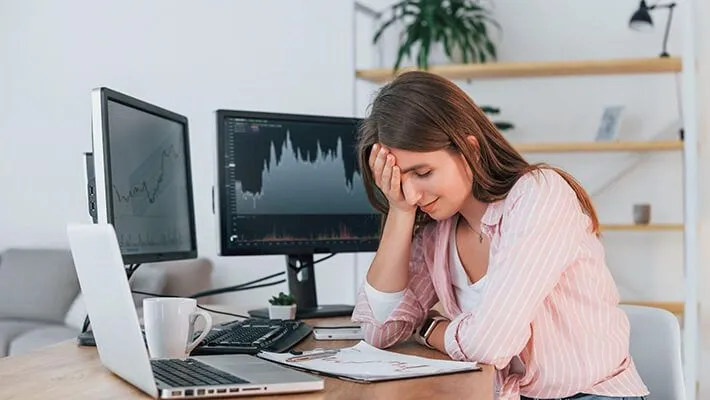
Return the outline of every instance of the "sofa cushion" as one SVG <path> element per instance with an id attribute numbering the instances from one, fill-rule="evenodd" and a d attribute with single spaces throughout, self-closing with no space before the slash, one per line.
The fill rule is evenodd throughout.
<path id="1" fill-rule="evenodd" d="M 162 294 L 166 284 L 166 274 L 161 270 L 141 267 L 131 278 L 130 285 L 131 290 L 138 291 L 145 293 Z M 67 326 L 80 331 L 83 327 L 84 321 L 87 314 L 83 293 L 80 292 L 74 300 L 66 314 L 64 322 Z M 135 293 L 134 292 L 133 297 L 134 304 L 137 308 L 142 307 L 142 300 L 151 296 Z"/>
<path id="2" fill-rule="evenodd" d="M 83 329 L 83 325 L 87 314 L 86 307 L 83 298 L 83 294 L 80 292 L 76 297 L 66 314 L 64 322 L 67 327 L 80 331 Z"/>
<path id="3" fill-rule="evenodd" d="M 213 266 L 212 261 L 206 258 L 197 258 L 198 259 L 172 261 L 150 264 L 142 266 L 141 269 L 146 267 L 160 270 L 165 273 L 166 280 L 163 294 L 173 296 L 181 296 L 188 297 L 196 293 L 212 289 L 212 278 Z M 208 297 L 204 297 L 197 300 L 201 303 L 208 303 L 212 300 Z M 140 269 L 136 272 L 141 273 Z"/>
<path id="4" fill-rule="evenodd" d="M 38 348 L 55 344 L 67 340 L 76 338 L 80 331 L 60 325 L 54 325 L 50 326 L 42 326 L 26 331 L 18 336 L 9 344 L 8 355 L 12 356 L 28 352 Z"/>
<path id="5" fill-rule="evenodd" d="M 79 284 L 76 274 L 71 254 L 68 250 L 42 249 L 8 249 L 2 255 L 2 261 L 0 265 L 0 318 L 5 318 L 63 323 L 66 312 L 79 291 Z"/>
<path id="6" fill-rule="evenodd" d="M 132 291 L 135 291 L 159 295 L 164 294 L 167 277 L 165 273 L 159 269 L 151 268 L 147 266 L 141 266 L 132 276 L 129 284 Z M 133 293 L 134 306 L 138 307 L 142 306 L 143 299 L 155 296 L 136 293 Z"/>
<path id="7" fill-rule="evenodd" d="M 0 358 L 9 355 L 9 348 L 12 342 L 19 336 L 26 332 L 39 327 L 48 326 L 45 323 L 32 321 L 14 320 L 6 319 L 8 320 L 0 320 Z"/>

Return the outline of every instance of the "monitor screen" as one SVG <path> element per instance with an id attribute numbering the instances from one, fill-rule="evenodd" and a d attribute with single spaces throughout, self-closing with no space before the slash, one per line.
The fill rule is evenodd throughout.
<path id="1" fill-rule="evenodd" d="M 355 149 L 359 119 L 351 118 L 219 110 L 217 114 L 218 136 L 218 158 L 221 241 L 221 254 L 226 255 L 271 254 L 305 254 L 339 252 L 375 251 L 379 240 L 380 216 L 369 202 L 362 180 Z"/>
<path id="2" fill-rule="evenodd" d="M 106 88 L 101 88 L 94 92 L 94 162 L 97 187 L 97 221 L 113 224 L 125 262 L 130 263 L 196 258 L 196 242 L 189 149 L 188 122 L 186 117 Z"/>

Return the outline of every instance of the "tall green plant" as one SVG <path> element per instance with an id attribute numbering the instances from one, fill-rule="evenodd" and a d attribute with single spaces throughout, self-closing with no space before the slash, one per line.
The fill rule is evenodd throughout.
<path id="1" fill-rule="evenodd" d="M 496 47 L 489 37 L 489 24 L 501 30 L 500 26 L 491 16 L 489 11 L 481 5 L 479 0 L 403 0 L 391 6 L 392 16 L 381 25 L 373 37 L 373 43 L 377 43 L 388 27 L 399 21 L 404 23 L 405 28 L 401 35 L 397 57 L 393 70 L 398 70 L 405 56 L 411 59 L 413 49 L 418 48 L 416 63 L 419 68 L 424 70 L 428 69 L 430 52 L 433 44 L 442 43 L 445 54 L 451 61 L 458 50 L 464 63 L 475 62 L 484 62 L 497 59 Z"/>

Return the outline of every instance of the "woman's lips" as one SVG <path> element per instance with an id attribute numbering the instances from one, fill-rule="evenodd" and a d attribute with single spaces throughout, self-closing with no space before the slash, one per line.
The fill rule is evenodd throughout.
<path id="1" fill-rule="evenodd" d="M 433 201 L 423 206 L 420 206 L 420 209 L 425 212 L 428 213 L 432 212 L 436 205 L 438 200 L 438 198 Z"/>

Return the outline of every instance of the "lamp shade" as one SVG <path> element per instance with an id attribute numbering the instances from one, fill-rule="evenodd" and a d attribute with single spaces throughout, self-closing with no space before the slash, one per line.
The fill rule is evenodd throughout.
<path id="1" fill-rule="evenodd" d="M 653 22 L 649 10 L 649 8 L 646 3 L 645 0 L 641 0 L 639 7 L 633 14 L 629 22 L 629 28 L 639 31 L 649 31 L 653 29 Z"/>

